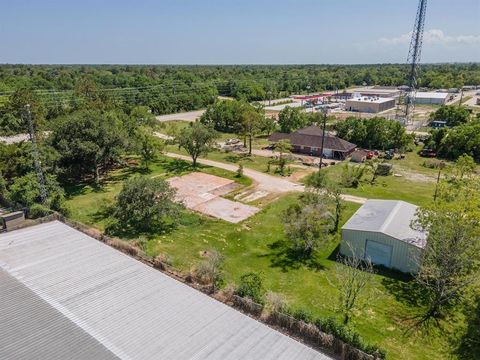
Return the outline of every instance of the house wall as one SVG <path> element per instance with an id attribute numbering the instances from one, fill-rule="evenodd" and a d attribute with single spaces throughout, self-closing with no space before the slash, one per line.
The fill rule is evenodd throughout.
<path id="1" fill-rule="evenodd" d="M 390 245 L 392 248 L 391 262 L 390 267 L 393 269 L 399 270 L 406 273 L 416 273 L 418 270 L 418 263 L 422 250 L 417 247 L 391 237 L 385 234 L 376 232 L 370 232 L 344 229 L 342 232 L 342 239 L 340 249 L 340 253 L 346 256 L 352 256 L 352 252 L 348 244 L 349 244 L 357 256 L 360 256 L 363 260 L 365 256 L 366 240 L 372 240 L 384 244 Z"/>
<path id="2" fill-rule="evenodd" d="M 297 145 L 293 146 L 292 152 L 315 156 L 320 156 L 320 148 L 318 147 L 297 146 L 296 146 Z M 335 152 L 331 149 L 324 148 L 323 153 L 324 153 L 324 157 L 329 158 L 334 158 Z"/>
<path id="3" fill-rule="evenodd" d="M 381 103 L 370 102 L 368 101 L 363 101 L 347 100 L 345 107 L 346 111 L 352 111 L 370 113 L 376 113 L 384 111 L 391 109 L 395 107 L 395 100 L 392 100 Z"/>
<path id="4" fill-rule="evenodd" d="M 439 98 L 416 98 L 415 101 L 416 104 L 430 104 L 439 105 L 443 105 L 446 103 L 446 99 L 448 98 L 443 99 Z"/>

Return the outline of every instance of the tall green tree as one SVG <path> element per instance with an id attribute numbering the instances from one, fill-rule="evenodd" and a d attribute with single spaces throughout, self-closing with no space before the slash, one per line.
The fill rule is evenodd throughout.
<path id="1" fill-rule="evenodd" d="M 252 153 L 252 138 L 258 133 L 260 129 L 261 121 L 263 115 L 256 109 L 250 106 L 251 107 L 246 107 L 242 108 L 239 115 L 240 123 L 240 128 L 239 132 L 248 139 L 248 155 L 250 156 Z"/>
<path id="2" fill-rule="evenodd" d="M 307 124 L 307 119 L 304 113 L 302 113 L 301 109 L 288 106 L 287 105 L 284 109 L 279 112 L 278 117 L 278 123 L 280 127 L 280 131 L 284 133 L 290 133 L 306 126 Z"/>
<path id="3" fill-rule="evenodd" d="M 163 231 L 170 227 L 175 225 L 180 213 L 182 207 L 179 203 L 175 202 L 175 190 L 171 188 L 167 181 L 160 178 L 138 177 L 134 177 L 125 181 L 121 190 L 116 199 L 113 214 L 118 223 L 119 227 L 126 228 L 135 231 L 144 231 L 148 232 L 153 231 Z"/>
<path id="4" fill-rule="evenodd" d="M 197 164 L 197 160 L 199 156 L 208 154 L 209 152 L 213 150 L 218 136 L 217 132 L 211 127 L 205 125 L 199 122 L 195 122 L 189 126 L 182 129 L 177 140 L 180 148 L 183 148 L 192 158 L 194 168 Z"/>
<path id="5" fill-rule="evenodd" d="M 448 127 L 452 127 L 460 125 L 466 123 L 470 120 L 470 114 L 464 107 L 460 107 L 451 105 L 449 106 L 442 106 L 436 111 L 430 115 L 430 121 L 446 121 Z"/>
<path id="6" fill-rule="evenodd" d="M 137 150 L 141 157 L 143 165 L 147 169 L 152 161 L 154 161 L 157 157 L 164 149 L 164 142 L 151 134 L 151 130 L 147 128 L 140 128 L 137 132 L 136 138 L 137 146 Z"/>
<path id="7" fill-rule="evenodd" d="M 105 113 L 98 110 L 89 110 L 71 114 L 59 120 L 56 124 L 48 140 L 52 146 L 59 154 L 59 165 L 68 176 L 81 177 L 93 176 L 95 181 L 99 182 L 101 173 L 106 171 L 117 162 L 124 151 L 125 147 L 127 134 L 124 131 L 123 124 L 115 113 Z"/>
<path id="8" fill-rule="evenodd" d="M 323 244 L 327 243 L 330 239 L 329 234 L 332 228 L 332 215 L 329 208 L 329 200 L 324 196 L 317 193 L 305 193 L 300 199 L 300 201 L 291 205 L 283 214 L 284 229 L 287 237 L 291 242 L 294 249 L 302 255 L 307 257 L 311 256 L 314 250 Z"/>
<path id="9" fill-rule="evenodd" d="M 432 319 L 439 319 L 458 301 L 464 297 L 468 288 L 480 277 L 480 188 L 477 182 L 473 181 L 465 184 L 448 185 L 442 189 L 439 198 L 434 207 L 421 209 L 418 214 L 418 220 L 414 226 L 428 233 L 425 246 L 420 261 L 420 269 L 415 279 L 428 292 L 427 306 L 418 323 L 422 324 Z"/>

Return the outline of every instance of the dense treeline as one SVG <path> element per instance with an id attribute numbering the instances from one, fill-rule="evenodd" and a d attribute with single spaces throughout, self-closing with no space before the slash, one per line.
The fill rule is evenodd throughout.
<path id="1" fill-rule="evenodd" d="M 60 98 L 69 97 L 75 92 L 80 83 L 86 79 L 91 80 L 99 90 L 109 95 L 117 101 L 149 106 L 157 113 L 187 110 L 208 104 L 212 96 L 221 95 L 252 101 L 278 97 L 308 91 L 340 90 L 351 86 L 372 85 L 396 86 L 406 84 L 408 73 L 408 65 L 385 64 L 381 65 L 259 65 L 225 66 L 180 66 L 84 65 L 0 65 L 0 95 L 21 87 L 29 87 L 44 91 L 42 97 L 49 102 L 55 102 Z M 480 85 L 480 64 L 431 64 L 423 65 L 419 86 L 433 88 L 448 88 L 466 85 Z M 123 91 L 106 91 L 106 89 L 119 89 Z"/>
<path id="2" fill-rule="evenodd" d="M 363 119 L 352 117 L 336 124 L 337 135 L 343 139 L 354 143 L 358 146 L 368 149 L 379 149 L 383 150 L 390 149 L 400 149 L 404 150 L 413 143 L 413 136 L 407 134 L 405 128 L 398 122 L 379 117 L 367 119 Z"/>
<path id="3" fill-rule="evenodd" d="M 239 96 L 247 92 L 257 93 L 256 97 L 263 97 L 263 93 L 270 91 L 274 93 L 280 91 L 293 92 L 306 91 L 308 84 L 312 90 L 334 90 L 356 85 L 387 85 L 396 86 L 405 84 L 409 66 L 397 64 L 377 64 L 375 65 L 251 65 L 211 66 L 125 65 L 0 65 L 0 92 L 14 89 L 19 86 L 30 86 L 37 89 L 73 90 L 79 79 L 90 76 L 100 88 L 113 88 L 142 87 L 156 85 L 170 85 L 174 82 L 189 84 L 213 81 L 222 95 Z M 480 85 L 480 64 L 422 64 L 419 87 L 441 88 L 458 87 L 464 85 Z"/>

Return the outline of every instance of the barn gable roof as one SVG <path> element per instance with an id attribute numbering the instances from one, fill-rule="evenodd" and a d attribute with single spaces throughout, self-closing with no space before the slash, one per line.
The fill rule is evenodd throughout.
<path id="1" fill-rule="evenodd" d="M 389 200 L 368 200 L 345 224 L 342 228 L 344 230 L 351 230 L 383 233 L 391 237 L 410 244 L 420 248 L 424 248 L 426 241 L 426 233 L 422 231 L 412 228 L 412 223 L 416 218 L 417 206 L 403 201 Z"/>

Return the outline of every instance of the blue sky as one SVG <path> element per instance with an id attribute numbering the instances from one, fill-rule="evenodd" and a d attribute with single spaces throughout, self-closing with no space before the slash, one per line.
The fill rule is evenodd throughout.
<path id="1" fill-rule="evenodd" d="M 155 0 L 75 0 L 0 0 L 0 63 L 80 63 L 165 64 L 281 64 L 368 63 L 405 62 L 408 50 L 408 33 L 412 30 L 418 0 Z M 480 61 L 480 0 L 430 0 L 427 7 L 426 35 L 422 58 L 424 62 Z"/>

